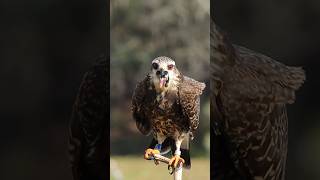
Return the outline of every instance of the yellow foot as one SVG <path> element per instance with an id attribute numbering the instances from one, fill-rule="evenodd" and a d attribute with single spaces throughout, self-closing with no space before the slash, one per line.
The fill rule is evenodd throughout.
<path id="1" fill-rule="evenodd" d="M 183 163 L 181 164 L 185 163 L 185 160 L 178 155 L 176 155 L 172 157 L 169 162 L 169 166 L 171 166 L 175 168 L 181 163 Z"/>
<path id="2" fill-rule="evenodd" d="M 160 151 L 156 149 L 150 149 L 150 148 L 146 150 L 144 156 L 144 157 L 146 160 L 150 160 L 151 159 L 153 155 L 158 154 L 160 154 Z"/>

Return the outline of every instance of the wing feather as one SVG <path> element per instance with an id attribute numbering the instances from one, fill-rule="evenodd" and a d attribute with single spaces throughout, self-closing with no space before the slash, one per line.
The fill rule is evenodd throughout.
<path id="1" fill-rule="evenodd" d="M 287 136 L 288 122 L 286 110 L 286 104 L 295 102 L 295 91 L 298 90 L 305 80 L 305 71 L 300 67 L 289 67 L 266 56 L 243 47 L 231 44 L 223 33 L 219 32 L 212 20 L 211 51 L 211 65 L 213 85 L 211 97 L 212 105 L 215 110 L 211 109 L 213 121 L 214 136 L 213 143 L 213 151 L 216 155 L 213 169 L 216 179 L 234 179 L 234 175 L 242 179 L 285 179 L 285 170 L 287 151 Z M 225 162 L 230 159 L 232 163 Z"/>
<path id="2" fill-rule="evenodd" d="M 151 130 L 151 126 L 150 121 L 147 117 L 145 113 L 146 112 L 144 108 L 145 102 L 146 97 L 148 92 L 149 84 L 150 79 L 149 76 L 146 76 L 143 81 L 139 82 L 136 87 L 132 98 L 132 109 L 133 117 L 136 122 L 136 125 L 139 130 L 142 134 L 146 135 L 150 134 Z"/>
<path id="3" fill-rule="evenodd" d="M 205 84 L 197 81 L 191 78 L 184 76 L 183 80 L 179 88 L 179 93 L 180 103 L 182 108 L 183 114 L 187 117 L 191 132 L 193 132 L 197 129 L 199 124 L 200 106 L 200 96 L 205 87 Z"/>
<path id="4" fill-rule="evenodd" d="M 222 128 L 225 133 L 225 139 L 229 140 L 228 144 L 231 158 L 239 174 L 245 177 L 251 177 L 257 179 L 272 179 L 273 176 L 277 179 L 284 179 L 287 150 L 287 117 L 285 104 L 289 103 L 293 103 L 295 99 L 295 91 L 301 86 L 305 79 L 304 71 L 300 68 L 286 66 L 268 57 L 252 51 L 245 48 L 236 46 L 238 57 L 238 61 L 232 68 L 228 69 L 228 73 L 222 77 L 222 86 L 217 97 L 221 103 L 219 108 L 224 117 Z"/>
<path id="5" fill-rule="evenodd" d="M 293 103 L 295 99 L 295 91 L 302 85 L 305 80 L 305 74 L 304 70 L 300 67 L 289 67 L 266 56 L 252 51 L 243 47 L 235 46 L 237 51 L 239 60 L 237 64 L 228 70 L 228 71 L 223 78 L 224 85 L 230 87 L 226 87 L 229 93 L 235 96 L 231 98 L 241 98 L 245 97 L 249 100 L 264 102 L 285 103 Z"/>

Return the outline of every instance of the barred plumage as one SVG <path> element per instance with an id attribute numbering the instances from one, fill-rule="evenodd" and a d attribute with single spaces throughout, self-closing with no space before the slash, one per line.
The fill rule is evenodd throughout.
<path id="1" fill-rule="evenodd" d="M 288 136 L 288 123 L 286 109 L 286 104 L 295 102 L 295 92 L 303 83 L 305 79 L 304 71 L 299 67 L 290 67 L 276 61 L 268 57 L 245 48 L 232 44 L 227 38 L 212 21 L 211 24 L 211 72 L 212 85 L 211 104 L 211 111 L 214 134 L 213 145 L 214 160 L 212 170 L 213 179 L 229 180 L 240 179 L 269 180 L 281 180 L 285 179 Z"/>

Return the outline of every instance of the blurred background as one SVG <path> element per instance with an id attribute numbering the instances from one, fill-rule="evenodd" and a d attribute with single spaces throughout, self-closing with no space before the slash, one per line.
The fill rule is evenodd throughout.
<path id="1" fill-rule="evenodd" d="M 0 129 L 0 180 L 71 180 L 71 172 L 68 157 L 68 126 L 71 113 L 71 109 L 83 75 L 100 55 L 105 55 L 107 38 L 106 16 L 107 6 L 105 1 L 99 0 L 33 0 L 27 1 L 17 0 L 0 1 L 0 79 L 1 83 L 0 94 L 0 118 L 1 122 Z"/>
<path id="2" fill-rule="evenodd" d="M 288 65 L 297 66 L 303 66 L 306 71 L 307 80 L 300 90 L 296 94 L 296 102 L 292 105 L 288 105 L 289 129 L 289 143 L 287 169 L 287 179 L 292 180 L 302 180 L 300 179 L 315 180 L 320 179 L 320 113 L 319 109 L 320 91 L 320 73 L 319 69 L 320 63 L 319 59 L 320 55 L 319 46 L 320 48 L 320 1 L 316 0 L 265 1 L 247 0 L 226 0 L 220 1 L 211 1 L 213 9 L 213 15 L 217 24 L 228 34 L 233 42 L 269 56 Z"/>
<path id="3" fill-rule="evenodd" d="M 209 60 L 209 22 L 210 0 L 177 0 L 173 1 L 161 0 L 111 0 L 110 18 L 111 58 L 111 80 L 110 84 L 111 112 L 110 134 L 111 158 L 110 162 L 111 168 L 111 179 L 118 179 L 122 177 L 125 179 L 171 179 L 166 166 L 155 167 L 154 163 L 143 159 L 144 151 L 151 141 L 151 136 L 147 137 L 142 135 L 137 129 L 130 110 L 131 98 L 136 85 L 140 81 L 145 77 L 150 70 L 152 60 L 159 56 L 168 56 L 175 60 L 177 67 L 183 74 L 204 82 L 209 86 L 208 72 Z M 207 88 L 204 93 L 201 100 L 201 109 L 200 126 L 191 145 L 191 156 L 192 166 L 191 171 L 185 171 L 185 175 L 184 179 L 209 179 L 209 93 Z"/>

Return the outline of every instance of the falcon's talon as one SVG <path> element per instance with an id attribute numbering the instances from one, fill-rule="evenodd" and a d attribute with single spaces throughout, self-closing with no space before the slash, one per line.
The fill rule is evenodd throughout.
<path id="1" fill-rule="evenodd" d="M 145 159 L 147 160 L 151 160 L 154 155 L 156 154 L 160 154 L 160 151 L 156 149 L 150 149 L 150 148 L 146 150 L 144 156 Z M 159 165 L 159 162 L 158 162 L 156 163 L 156 159 L 155 162 L 156 166 L 157 164 L 158 163 Z"/>
<path id="2" fill-rule="evenodd" d="M 181 164 L 185 163 L 185 160 L 178 155 L 176 155 L 172 157 L 169 162 L 169 166 L 172 166 L 173 168 L 177 168 L 177 167 L 181 162 Z"/>
<path id="3" fill-rule="evenodd" d="M 158 160 L 154 159 L 154 161 L 155 165 L 159 165 L 160 164 Z"/>
<path id="4" fill-rule="evenodd" d="M 172 175 L 175 170 L 172 166 L 168 165 L 169 174 Z"/>

